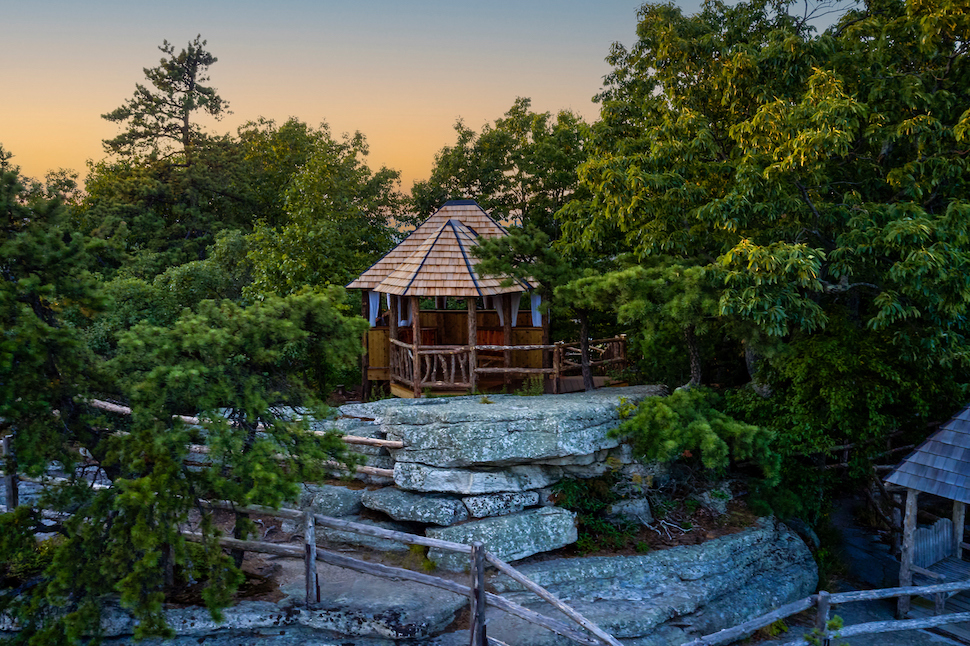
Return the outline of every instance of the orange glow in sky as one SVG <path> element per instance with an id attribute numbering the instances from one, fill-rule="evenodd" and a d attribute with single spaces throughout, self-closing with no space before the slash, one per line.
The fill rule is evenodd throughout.
<path id="1" fill-rule="evenodd" d="M 402 190 L 409 191 L 413 181 L 428 177 L 437 150 L 454 142 L 453 124 L 459 118 L 476 130 L 502 116 L 519 96 L 532 97 L 534 111 L 573 110 L 592 122 L 599 110 L 591 101 L 609 68 L 604 60 L 613 42 L 634 42 L 638 0 L 493 0 L 487 3 L 450 0 L 407 2 L 384 0 L 281 0 L 273 3 L 251 0 L 149 3 L 138 0 L 72 1 L 31 0 L 4 8 L 0 35 L 0 142 L 25 175 L 40 178 L 50 169 L 65 167 L 86 174 L 86 160 L 104 158 L 101 141 L 117 134 L 119 127 L 100 118 L 131 96 L 136 84 L 144 82 L 143 68 L 155 66 L 162 55 L 156 48 L 166 39 L 180 49 L 199 33 L 208 41 L 207 49 L 220 59 L 210 68 L 211 83 L 228 102 L 233 113 L 210 129 L 215 132 L 234 132 L 238 125 L 261 116 L 282 122 L 292 115 L 314 126 L 326 120 L 335 134 L 361 130 L 370 145 L 369 166 L 387 166 L 402 171 Z"/>

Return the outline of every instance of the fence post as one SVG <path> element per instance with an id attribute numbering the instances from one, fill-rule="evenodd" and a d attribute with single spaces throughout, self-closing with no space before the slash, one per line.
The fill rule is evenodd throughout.
<path id="1" fill-rule="evenodd" d="M 553 394 L 560 394 L 561 384 L 562 342 L 556 341 L 553 353 Z"/>
<path id="2" fill-rule="evenodd" d="M 485 622 L 486 596 L 484 576 L 485 550 L 481 542 L 472 542 L 471 559 L 471 572 L 472 578 L 470 594 L 471 598 L 470 641 L 471 646 L 487 646 L 487 642 Z"/>
<path id="3" fill-rule="evenodd" d="M 13 512 L 15 508 L 19 505 L 19 497 L 17 471 L 16 462 L 12 447 L 12 439 L 11 435 L 7 435 L 2 440 L 2 454 L 4 458 L 3 466 L 4 470 L 5 500 L 5 504 L 8 512 Z"/>
<path id="4" fill-rule="evenodd" d="M 829 593 L 825 591 L 819 591 L 817 598 L 817 605 L 816 624 L 815 626 L 821 646 L 830 646 L 830 640 L 828 632 L 828 626 L 830 606 Z"/>
<path id="5" fill-rule="evenodd" d="M 315 521 L 313 513 L 311 509 L 304 509 L 304 518 L 305 566 L 306 604 L 308 607 L 315 603 L 320 601 L 319 586 L 317 576 L 316 554 L 317 548 L 315 534 Z"/>

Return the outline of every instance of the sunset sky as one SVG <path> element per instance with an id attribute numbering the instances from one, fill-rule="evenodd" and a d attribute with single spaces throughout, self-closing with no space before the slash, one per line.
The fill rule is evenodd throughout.
<path id="1" fill-rule="evenodd" d="M 361 130 L 372 148 L 368 163 L 374 168 L 384 165 L 403 171 L 402 190 L 409 190 L 414 180 L 428 177 L 435 152 L 454 141 L 453 125 L 458 117 L 475 130 L 503 115 L 518 95 L 532 98 L 535 111 L 572 110 L 593 121 L 598 109 L 591 101 L 609 68 L 604 60 L 613 41 L 634 42 L 638 0 L 493 0 L 486 2 L 435 0 L 408 2 L 384 0 L 282 0 L 275 2 L 244 0 L 143 2 L 139 0 L 66 1 L 34 0 L 27 2 L 0 1 L 0 142 L 27 176 L 42 177 L 49 168 L 71 168 L 85 175 L 85 161 L 104 157 L 101 141 L 118 133 L 118 126 L 99 118 L 131 97 L 136 83 L 144 81 L 143 68 L 156 65 L 162 54 L 156 49 L 166 38 L 180 49 L 199 33 L 208 41 L 207 49 L 220 59 L 210 70 L 211 81 L 234 113 L 214 125 L 217 132 L 234 132 L 239 124 L 263 116 L 281 122 L 292 115 L 314 125 L 326 120 L 336 134 Z M 684 3 L 685 12 L 694 13 L 699 5 Z"/>

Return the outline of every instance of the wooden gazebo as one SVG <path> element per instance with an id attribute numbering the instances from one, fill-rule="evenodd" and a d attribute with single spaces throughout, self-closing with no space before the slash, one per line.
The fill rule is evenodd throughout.
<path id="1" fill-rule="evenodd" d="M 962 558 L 963 550 L 970 546 L 963 542 L 966 504 L 970 502 L 970 405 L 959 412 L 916 449 L 885 479 L 885 483 L 905 488 L 906 495 L 900 559 L 899 586 L 904 587 L 912 585 L 914 573 L 934 582 L 953 581 L 970 578 L 970 563 Z M 952 519 L 942 519 L 930 528 L 916 528 L 917 500 L 920 493 L 930 494 L 952 502 Z M 900 597 L 897 615 L 901 617 L 910 611 L 910 597 Z"/>
<path id="2" fill-rule="evenodd" d="M 346 287 L 363 290 L 362 312 L 372 325 L 366 337 L 363 376 L 365 397 L 372 382 L 389 382 L 391 393 L 401 397 L 420 397 L 424 392 L 453 394 L 507 388 L 528 375 L 543 378 L 545 388 L 553 393 L 572 388 L 567 372 L 579 370 L 579 343 L 549 343 L 548 316 L 539 311 L 540 300 L 534 283 L 520 280 L 504 286 L 501 278 L 480 276 L 473 250 L 480 239 L 505 236 L 508 232 L 472 200 L 448 201 L 396 247 Z M 608 366 L 625 362 L 625 337 L 590 342 L 597 346 L 597 365 Z M 464 300 L 463 308 L 455 309 L 456 299 Z"/>
<path id="3" fill-rule="evenodd" d="M 365 380 L 389 381 L 392 394 L 403 397 L 420 397 L 423 392 L 470 392 L 481 388 L 483 377 L 497 374 L 506 382 L 512 375 L 542 369 L 541 351 L 478 351 L 481 345 L 510 347 L 539 346 L 548 338 L 547 321 L 537 312 L 538 297 L 527 297 L 528 309 L 518 310 L 524 296 L 537 286 L 522 280 L 503 288 L 501 279 L 480 277 L 476 270 L 477 260 L 472 253 L 480 237 L 500 237 L 508 233 L 471 199 L 448 202 L 395 248 L 347 287 L 364 289 L 363 313 L 372 322 L 365 358 Z M 464 310 L 448 309 L 448 299 L 465 299 Z M 387 325 L 377 325 L 382 293 L 389 306 L 380 319 Z M 434 309 L 421 307 L 422 299 L 434 301 Z"/>

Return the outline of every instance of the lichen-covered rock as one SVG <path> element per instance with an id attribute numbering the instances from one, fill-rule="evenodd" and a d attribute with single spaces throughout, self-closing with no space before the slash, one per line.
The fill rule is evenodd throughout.
<path id="1" fill-rule="evenodd" d="M 362 498 L 365 491 L 361 489 L 353 489 L 341 486 L 327 485 L 304 484 L 299 499 L 299 505 L 301 509 L 310 509 L 315 513 L 335 517 L 349 516 L 359 513 L 362 508 Z"/>
<path id="2" fill-rule="evenodd" d="M 520 465 L 502 468 L 464 469 L 445 469 L 416 463 L 396 462 L 394 469 L 394 482 L 400 488 L 415 491 L 452 493 L 470 495 L 505 492 L 515 492 L 542 488 L 559 481 L 563 476 L 562 468 L 554 466 Z"/>
<path id="3" fill-rule="evenodd" d="M 817 583 L 817 567 L 807 547 L 791 530 L 772 519 L 762 519 L 754 528 L 692 546 L 677 547 L 638 556 L 594 557 L 579 559 L 556 559 L 520 566 L 521 572 L 618 638 L 641 644 L 677 644 L 742 622 L 812 593 Z M 537 646 L 556 646 L 569 643 L 536 630 L 513 618 L 501 617 L 489 623 L 489 635 L 504 641 L 511 638 Z M 551 611 L 515 581 L 500 575 L 491 582 L 498 592 L 537 611 L 547 613 Z"/>
<path id="4" fill-rule="evenodd" d="M 539 494 L 535 491 L 528 491 L 524 492 L 515 492 L 479 495 L 461 498 L 470 515 L 475 518 L 480 518 L 506 515 L 524 510 L 527 507 L 536 506 L 539 502 Z"/>
<path id="5" fill-rule="evenodd" d="M 427 494 L 418 494 L 401 490 L 395 487 L 386 487 L 373 491 L 365 492 L 362 499 L 363 505 L 368 508 L 386 513 L 395 520 L 410 521 L 443 526 L 448 526 L 468 519 L 469 515 L 468 511 L 460 498 L 445 495 Z"/>
<path id="6" fill-rule="evenodd" d="M 574 514 L 564 509 L 552 507 L 543 507 L 504 516 L 481 519 L 446 528 L 431 528 L 426 531 L 428 536 L 459 543 L 470 544 L 477 541 L 482 542 L 487 550 L 504 560 L 518 560 L 534 554 L 561 548 L 578 540 Z M 434 548 L 429 551 L 428 557 L 444 570 L 460 571 L 468 567 L 468 555 L 448 552 Z"/>
<path id="7" fill-rule="evenodd" d="M 636 387 L 603 389 L 594 392 L 532 397 L 492 396 L 493 404 L 483 404 L 478 398 L 470 397 L 436 400 L 434 405 L 388 407 L 384 409 L 382 428 L 388 438 L 403 441 L 405 448 L 391 452 L 399 463 L 416 463 L 443 468 L 479 466 L 505 466 L 547 461 L 558 466 L 594 464 L 596 452 L 616 448 L 620 441 L 607 435 L 620 421 L 618 408 L 623 400 L 635 403 L 649 396 L 659 394 L 663 389 L 653 386 Z"/>

